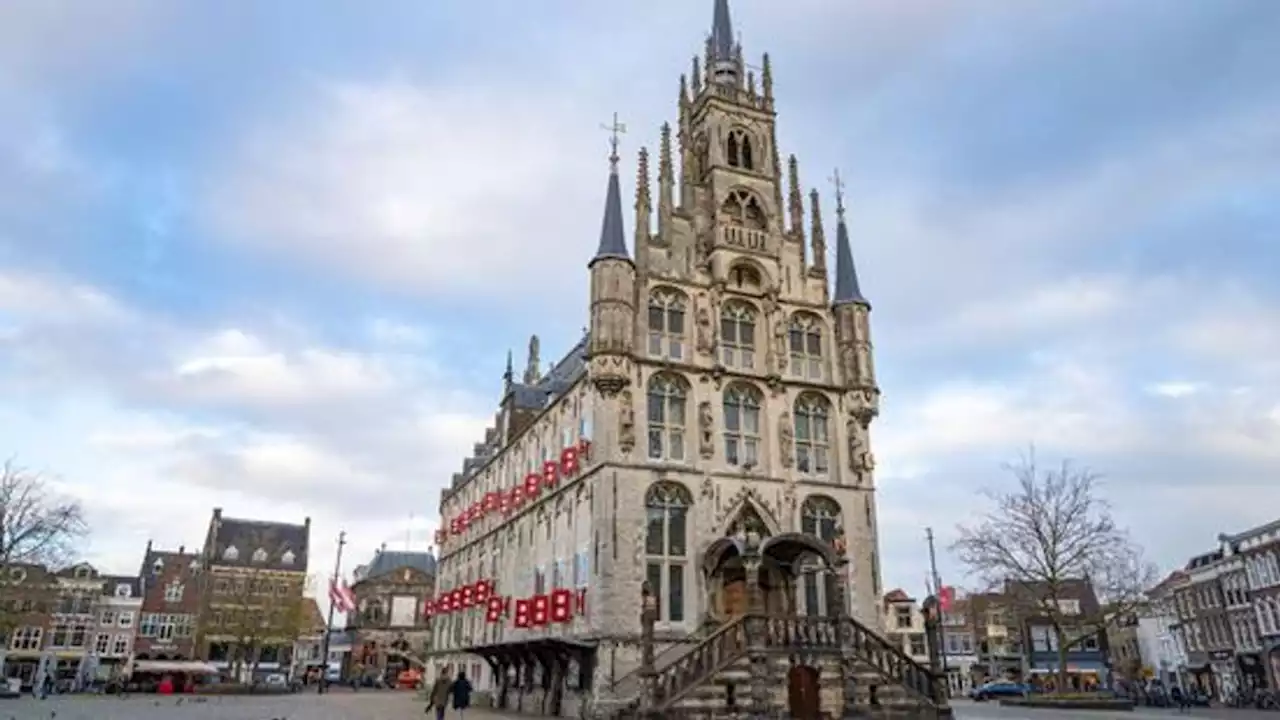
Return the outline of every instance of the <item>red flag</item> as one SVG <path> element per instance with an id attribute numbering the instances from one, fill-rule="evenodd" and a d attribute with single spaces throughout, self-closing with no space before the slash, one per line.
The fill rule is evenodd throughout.
<path id="1" fill-rule="evenodd" d="M 525 496 L 524 485 L 518 484 L 511 489 L 511 503 L 513 510 L 520 507 L 525 502 Z"/>
<path id="2" fill-rule="evenodd" d="M 432 618 L 436 613 L 434 601 L 430 598 L 426 598 L 423 603 L 423 614 L 424 618 Z"/>
<path id="3" fill-rule="evenodd" d="M 336 578 L 331 578 L 329 588 L 329 599 L 336 611 L 341 612 L 350 612 L 356 610 L 356 600 L 354 594 L 345 583 L 339 584 Z"/>
<path id="4" fill-rule="evenodd" d="M 486 616 L 486 622 L 493 623 L 499 622 L 504 610 L 504 602 L 502 597 L 498 596 L 490 596 L 487 601 Z"/>
<path id="5" fill-rule="evenodd" d="M 572 617 L 572 611 L 573 595 L 571 591 L 567 589 L 556 589 L 551 593 L 550 600 L 550 621 L 554 623 L 565 623 L 571 621 Z"/>
<path id="6" fill-rule="evenodd" d="M 498 493 L 494 492 L 488 492 L 484 498 L 484 512 L 492 512 L 499 509 Z"/>
<path id="7" fill-rule="evenodd" d="M 531 598 L 530 621 L 531 625 L 540 627 L 546 625 L 549 619 L 549 599 L 547 595 L 536 595 Z"/>
<path id="8" fill-rule="evenodd" d="M 955 601 L 955 588 L 952 586 L 942 586 L 938 594 L 939 606 L 942 612 L 950 612 Z"/>
<path id="9" fill-rule="evenodd" d="M 474 595 L 476 604 L 481 604 L 486 602 L 490 599 L 490 595 L 492 591 L 492 583 L 487 580 L 482 580 L 475 583 L 474 590 Z"/>
<path id="10" fill-rule="evenodd" d="M 530 627 L 530 601 L 527 599 L 517 599 L 515 602 L 514 625 L 518 628 L 526 628 Z"/>
<path id="11" fill-rule="evenodd" d="M 525 496 L 531 499 L 537 496 L 540 488 L 540 475 L 531 473 L 526 476 L 524 483 L 524 492 Z"/>
<path id="12" fill-rule="evenodd" d="M 509 491 L 497 492 L 498 498 L 498 508 L 501 513 L 505 515 L 510 514 L 512 508 L 510 500 L 510 495 Z"/>
<path id="13" fill-rule="evenodd" d="M 472 607 L 474 600 L 473 586 L 467 585 L 461 589 L 461 604 L 463 608 L 468 608 Z"/>
<path id="14" fill-rule="evenodd" d="M 576 473 L 579 469 L 578 456 L 578 449 L 575 447 L 569 447 L 562 450 L 560 458 L 561 471 L 564 476 L 570 476 Z"/>
<path id="15" fill-rule="evenodd" d="M 547 488 L 553 488 L 556 484 L 559 478 L 559 464 L 555 461 L 546 461 L 543 465 L 543 482 Z"/>

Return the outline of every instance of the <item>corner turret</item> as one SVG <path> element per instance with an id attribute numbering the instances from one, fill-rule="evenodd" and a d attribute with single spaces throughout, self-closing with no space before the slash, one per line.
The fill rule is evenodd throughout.
<path id="1" fill-rule="evenodd" d="M 865 425 L 878 414 L 879 390 L 876 381 L 869 327 L 870 304 L 861 291 L 854 262 L 845 216 L 842 184 L 838 171 L 835 175 L 837 210 L 836 268 L 835 287 L 832 305 L 835 321 L 836 342 L 839 353 L 838 365 L 842 383 L 847 390 L 853 391 L 849 412 Z"/>
<path id="2" fill-rule="evenodd" d="M 588 372 L 593 384 L 606 396 L 614 396 L 631 382 L 631 354 L 635 333 L 635 295 L 636 267 L 626 248 L 618 170 L 618 133 L 624 130 L 615 115 L 612 127 L 610 166 L 600 240 L 596 254 L 590 262 L 590 325 L 587 349 Z"/>

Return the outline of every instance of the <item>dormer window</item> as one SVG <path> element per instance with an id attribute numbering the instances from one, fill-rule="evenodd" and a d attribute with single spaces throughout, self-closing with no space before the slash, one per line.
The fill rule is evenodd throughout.
<path id="1" fill-rule="evenodd" d="M 191 573 L 195 573 L 199 572 L 200 568 L 200 564 L 198 560 L 193 559 L 189 564 L 188 568 Z"/>
<path id="2" fill-rule="evenodd" d="M 290 550 L 286 550 L 281 557 L 281 563 L 285 565 L 292 565 L 295 561 L 296 557 L 294 553 Z"/>
<path id="3" fill-rule="evenodd" d="M 233 546 L 228 546 L 224 551 L 222 556 L 225 561 L 234 561 L 238 560 L 239 554 L 238 550 Z"/>
<path id="4" fill-rule="evenodd" d="M 10 569 L 9 576 L 10 581 L 16 584 L 21 583 L 27 578 L 27 572 L 25 568 L 15 567 Z"/>
<path id="5" fill-rule="evenodd" d="M 118 598 L 128 598 L 132 596 L 132 589 L 130 585 L 126 583 L 120 583 L 116 585 L 114 595 Z"/>
<path id="6" fill-rule="evenodd" d="M 252 562 L 260 564 L 266 562 L 268 557 L 267 553 L 264 549 L 260 548 L 255 550 L 252 556 Z"/>
<path id="7" fill-rule="evenodd" d="M 74 577 L 77 579 L 86 579 L 90 577 L 91 569 L 87 566 L 80 566 L 74 569 Z"/>
<path id="8" fill-rule="evenodd" d="M 153 574 L 159 574 L 163 571 L 164 565 L 163 561 L 160 559 L 156 559 L 152 566 L 152 570 Z"/>

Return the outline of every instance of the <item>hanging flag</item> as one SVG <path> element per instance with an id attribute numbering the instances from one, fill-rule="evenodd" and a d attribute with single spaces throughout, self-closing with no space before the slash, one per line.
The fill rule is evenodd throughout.
<path id="1" fill-rule="evenodd" d="M 530 625 L 530 601 L 526 599 L 518 599 L 515 601 L 514 624 L 516 628 L 528 628 Z"/>
<path id="2" fill-rule="evenodd" d="M 488 597 L 486 612 L 486 622 L 493 623 L 499 622 L 505 611 L 505 603 L 503 598 L 497 595 Z"/>
<path id="3" fill-rule="evenodd" d="M 955 588 L 952 586 L 947 586 L 943 585 L 938 593 L 939 607 L 943 613 L 950 612 L 954 604 L 956 597 Z"/>
<path id="4" fill-rule="evenodd" d="M 354 611 L 356 608 L 356 599 L 354 594 L 344 581 L 340 586 L 336 578 L 331 578 L 329 588 L 329 599 L 336 611 L 345 613 Z"/>
<path id="5" fill-rule="evenodd" d="M 571 590 L 559 588 L 552 591 L 550 598 L 550 621 L 553 623 L 562 623 L 571 622 L 573 615 L 572 611 L 573 599 L 573 595 Z"/>
<path id="6" fill-rule="evenodd" d="M 544 594 L 539 594 L 531 597 L 530 624 L 536 627 L 540 627 L 549 623 L 549 597 Z"/>

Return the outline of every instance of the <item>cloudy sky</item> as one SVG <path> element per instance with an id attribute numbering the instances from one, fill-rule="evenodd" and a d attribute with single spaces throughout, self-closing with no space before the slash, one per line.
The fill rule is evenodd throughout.
<path id="1" fill-rule="evenodd" d="M 0 4 L 0 450 L 53 475 L 91 510 L 91 559 L 116 572 L 135 568 L 147 538 L 167 546 L 199 544 L 213 505 L 232 515 L 314 522 L 315 572 L 328 572 L 334 535 L 345 528 L 361 561 L 379 544 L 428 546 L 439 490 L 493 415 L 505 353 L 537 331 L 552 354 L 568 347 L 585 323 L 586 262 L 597 238 L 607 147 L 600 125 L 616 111 L 629 126 L 626 149 L 655 144 L 661 122 L 674 119 L 678 78 L 710 28 L 711 0 L 650 0 L 642 3 L 490 2 L 252 3 L 21 0 Z M 876 425 L 885 585 L 921 590 L 927 565 L 923 528 L 933 525 L 943 546 L 982 503 L 976 492 L 1007 481 L 999 468 L 1033 441 L 1047 458 L 1072 457 L 1102 472 L 1117 513 L 1165 568 L 1210 545 L 1219 531 L 1239 530 L 1280 515 L 1280 215 L 1280 4 L 1271 0 L 1157 1 L 734 0 L 735 21 L 748 55 L 773 54 L 783 150 L 799 154 L 804 183 L 827 192 L 833 167 L 847 178 L 850 226 L 865 291 L 872 300 L 885 412 Z M 943 574 L 964 583 L 944 553 Z"/>

